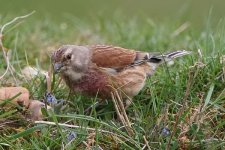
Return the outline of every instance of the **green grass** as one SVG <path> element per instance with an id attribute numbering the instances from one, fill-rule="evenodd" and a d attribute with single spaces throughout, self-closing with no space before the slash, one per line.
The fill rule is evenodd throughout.
<path id="1" fill-rule="evenodd" d="M 224 63 L 220 63 L 220 59 L 225 53 L 225 33 L 224 31 L 225 23 L 222 19 L 217 25 L 212 27 L 210 17 L 202 29 L 196 29 L 191 25 L 175 36 L 172 34 L 185 22 L 180 22 L 179 19 L 170 21 L 156 22 L 150 18 L 140 19 L 136 17 L 130 18 L 126 18 L 119 14 L 113 18 L 108 19 L 101 16 L 88 20 L 76 18 L 69 15 L 64 15 L 64 22 L 54 21 L 47 17 L 39 20 L 33 16 L 17 22 L 5 29 L 3 42 L 5 47 L 11 49 L 11 63 L 16 69 L 15 75 L 19 85 L 28 88 L 31 94 L 31 99 L 43 99 L 47 89 L 45 78 L 40 76 L 30 81 L 28 81 L 20 76 L 21 68 L 30 65 L 47 70 L 50 65 L 50 51 L 55 49 L 64 44 L 109 44 L 118 46 L 146 51 L 157 51 L 162 52 L 181 49 L 193 51 L 192 55 L 181 58 L 176 60 L 173 66 L 162 65 L 152 77 L 147 82 L 145 87 L 137 96 L 133 98 L 133 104 L 126 110 L 135 134 L 134 136 L 129 136 L 116 117 L 115 109 L 112 102 L 104 103 L 102 107 L 93 109 L 90 115 L 85 115 L 84 110 L 97 100 L 94 98 L 89 98 L 79 95 L 69 93 L 69 89 L 63 84 L 56 86 L 58 82 L 58 76 L 53 80 L 52 87 L 53 94 L 59 99 L 67 100 L 64 106 L 59 108 L 55 108 L 55 112 L 46 113 L 47 121 L 51 121 L 56 123 L 56 125 L 36 124 L 26 121 L 21 114 L 21 110 L 14 108 L 7 110 L 0 108 L 0 149 L 62 149 L 64 144 L 65 149 L 86 149 L 85 143 L 92 132 L 86 129 L 89 127 L 96 129 L 94 138 L 95 142 L 92 148 L 95 149 L 99 146 L 104 149 L 142 149 L 146 144 L 144 137 L 146 138 L 151 149 L 167 149 L 169 144 L 170 149 L 186 148 L 191 149 L 225 149 L 225 107 L 224 103 L 225 99 L 225 86 L 224 79 L 220 76 L 223 72 Z M 16 85 L 9 73 L 1 82 L 1 86 Z M 76 132 L 77 137 L 68 145 L 67 134 L 72 131 Z M 0 73 L 4 73 L 6 65 L 0 52 Z M 71 128 L 62 126 L 58 123 L 66 123 L 80 126 L 82 128 Z M 1 17 L 1 25 L 11 20 L 12 16 Z M 161 130 L 167 128 L 171 131 L 169 135 L 164 135 Z M 104 133 L 100 130 L 105 130 L 115 133 L 111 134 Z M 202 57 L 197 53 L 198 49 L 201 49 Z"/>

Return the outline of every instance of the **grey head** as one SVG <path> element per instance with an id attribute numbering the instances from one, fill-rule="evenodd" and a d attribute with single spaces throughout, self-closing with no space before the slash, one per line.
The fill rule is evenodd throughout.
<path id="1" fill-rule="evenodd" d="M 92 54 L 90 50 L 86 47 L 85 46 L 69 45 L 64 45 L 52 53 L 52 61 L 55 74 L 56 73 L 60 73 L 63 75 L 70 76 L 74 76 L 73 80 L 74 79 L 79 79 L 81 75 L 82 74 L 86 71 L 87 71 L 90 61 L 91 55 Z"/>

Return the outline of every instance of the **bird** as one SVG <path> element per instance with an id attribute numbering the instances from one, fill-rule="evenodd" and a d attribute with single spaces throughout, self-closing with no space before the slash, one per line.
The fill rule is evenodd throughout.
<path id="1" fill-rule="evenodd" d="M 163 54 L 154 52 L 146 52 L 138 50 L 133 49 L 129 49 L 111 45 L 62 45 L 60 48 L 52 52 L 51 59 L 55 73 L 59 73 L 64 81 L 73 92 L 81 93 L 81 94 L 93 97 L 97 97 L 101 99 L 111 99 L 112 93 L 116 91 L 119 92 L 120 96 L 126 101 L 126 108 L 132 103 L 131 99 L 141 91 L 145 85 L 146 80 L 153 75 L 157 67 L 164 62 L 168 62 L 175 58 L 190 54 L 190 51 L 183 50 L 179 50 Z"/>

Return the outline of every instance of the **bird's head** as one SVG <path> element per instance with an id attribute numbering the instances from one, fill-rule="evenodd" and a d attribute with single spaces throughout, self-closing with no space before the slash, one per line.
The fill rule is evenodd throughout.
<path id="1" fill-rule="evenodd" d="M 88 66 L 90 62 L 91 52 L 88 48 L 84 46 L 68 45 L 64 45 L 57 50 L 52 53 L 52 60 L 53 66 L 55 73 L 60 73 L 64 75 L 73 76 L 84 73 L 88 68 Z"/>

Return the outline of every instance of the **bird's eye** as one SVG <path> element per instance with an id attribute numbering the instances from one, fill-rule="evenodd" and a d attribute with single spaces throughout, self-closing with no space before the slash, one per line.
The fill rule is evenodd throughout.
<path id="1" fill-rule="evenodd" d="M 71 54 L 70 54 L 66 56 L 66 59 L 70 60 L 71 58 Z"/>

